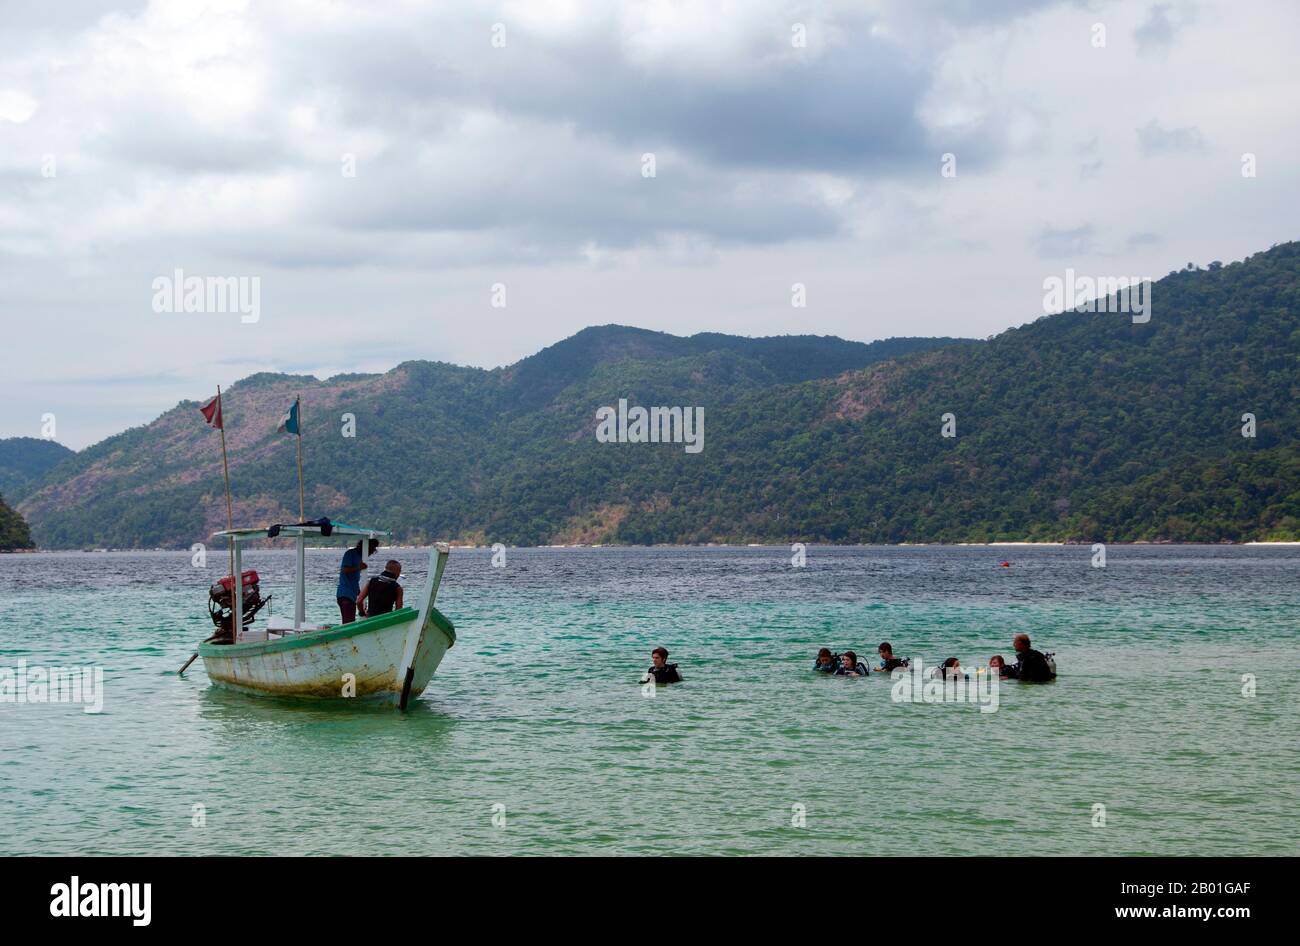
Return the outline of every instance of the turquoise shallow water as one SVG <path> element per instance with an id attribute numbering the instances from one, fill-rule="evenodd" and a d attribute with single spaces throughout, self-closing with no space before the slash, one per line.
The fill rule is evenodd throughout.
<path id="1" fill-rule="evenodd" d="M 1285 854 L 1300 853 L 1291 825 L 1300 795 L 1300 705 L 1293 682 L 1300 651 L 1300 550 L 1295 547 L 1110 547 L 1106 569 L 1093 569 L 1088 548 L 810 548 L 806 569 L 793 569 L 784 548 L 509 550 L 505 568 L 492 568 L 489 551 L 453 551 L 439 603 L 461 637 L 414 711 L 262 700 L 212 689 L 198 661 L 183 679 L 174 673 L 206 631 L 205 591 L 225 561 L 219 552 L 205 571 L 181 553 L 47 553 L 0 558 L 0 667 L 98 664 L 105 669 L 105 706 L 97 716 L 70 705 L 0 704 L 0 854 L 826 853 Z M 971 706 L 892 703 L 889 678 L 829 679 L 807 669 L 821 644 L 871 654 L 881 638 L 930 663 L 955 654 L 967 667 L 1011 650 L 1011 634 L 1023 630 L 1058 657 L 1062 677 L 1053 685 L 1001 687 L 997 713 Z M 656 643 L 668 646 L 688 681 L 645 697 L 636 681 Z M 332 579 L 339 551 L 312 552 L 309 616 L 334 619 Z M 248 555 L 284 614 L 290 593 L 292 554 L 271 550 Z M 412 588 L 425 576 L 427 552 L 400 551 Z M 1257 676 L 1256 695 L 1243 696 L 1242 674 Z M 1096 804 L 1106 805 L 1106 826 L 1093 826 Z M 207 823 L 193 825 L 194 805 L 203 805 Z"/>

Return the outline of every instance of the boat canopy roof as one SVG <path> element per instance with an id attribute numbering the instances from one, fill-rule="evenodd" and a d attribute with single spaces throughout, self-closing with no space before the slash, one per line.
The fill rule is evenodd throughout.
<path id="1" fill-rule="evenodd" d="M 270 527 L 226 530 L 213 533 L 213 537 L 226 537 L 238 542 L 266 538 L 308 536 L 323 536 L 323 527 L 318 524 L 284 524 Z M 391 534 L 384 530 L 336 523 L 331 523 L 329 538 L 342 537 L 387 537 Z"/>

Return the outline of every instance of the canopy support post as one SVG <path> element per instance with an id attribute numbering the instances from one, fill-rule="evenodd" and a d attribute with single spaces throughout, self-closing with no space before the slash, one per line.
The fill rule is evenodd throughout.
<path id="1" fill-rule="evenodd" d="M 234 608 L 232 616 L 232 644 L 238 643 L 243 628 L 242 623 L 243 600 L 242 579 L 242 560 L 240 547 L 237 539 L 232 536 L 233 560 L 234 565 L 233 586 L 233 592 Z"/>
<path id="2" fill-rule="evenodd" d="M 305 621 L 305 535 L 299 534 L 296 540 L 296 572 L 294 622 L 295 630 L 301 632 Z"/>

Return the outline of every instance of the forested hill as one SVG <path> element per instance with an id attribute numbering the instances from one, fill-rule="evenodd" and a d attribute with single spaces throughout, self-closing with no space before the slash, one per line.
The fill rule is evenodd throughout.
<path id="1" fill-rule="evenodd" d="M 748 338 L 706 333 L 686 338 L 629 327 L 609 325 L 589 328 L 511 366 L 491 371 L 424 361 L 407 362 L 382 375 L 341 375 L 328 380 L 263 373 L 241 380 L 226 391 L 223 402 L 237 518 L 243 524 L 297 519 L 297 489 L 294 438 L 275 433 L 280 415 L 298 393 L 303 396 L 309 515 L 379 523 L 407 539 L 482 538 L 497 530 L 502 493 L 541 464 L 587 448 L 596 407 L 622 397 L 655 398 L 654 404 L 701 404 L 712 410 L 776 387 L 829 378 L 901 355 L 980 343 L 952 338 L 895 338 L 868 344 L 818 336 Z M 187 546 L 225 524 L 218 433 L 204 426 L 195 402 L 183 402 L 151 423 L 105 440 L 66 460 L 36 489 L 29 487 L 22 506 L 42 548 Z M 532 510 L 550 486 L 529 499 L 522 525 L 503 540 L 543 542 L 571 527 L 570 499 L 540 515 Z M 355 416 L 355 437 L 343 437 L 344 414 Z M 573 500 L 581 507 L 596 496 Z"/>
<path id="2" fill-rule="evenodd" d="M 7 552 L 32 548 L 33 544 L 30 535 L 27 523 L 11 508 L 7 504 L 0 495 L 0 552 Z"/>
<path id="3" fill-rule="evenodd" d="M 492 371 L 409 361 L 384 375 L 310 379 L 261 374 L 232 386 L 225 405 L 238 519 L 246 525 L 298 517 L 293 438 L 274 433 L 280 414 L 299 391 L 306 404 L 308 515 L 379 524 L 408 542 L 439 539 L 520 544 L 626 542 L 1206 541 L 1300 538 L 1300 244 L 1288 243 L 1235 263 L 1176 271 L 1153 285 L 1151 320 L 1135 324 L 1127 314 L 1072 312 L 1040 319 L 982 342 L 902 339 L 866 346 L 825 338 L 742 339 L 711 334 L 684 338 L 613 326 L 590 329 L 507 368 Z M 50 546 L 187 546 L 224 523 L 216 432 L 203 427 L 194 403 L 185 403 L 148 425 L 109 439 L 63 463 L 21 505 L 40 544 Z M 690 454 L 681 444 L 597 442 L 596 410 L 622 398 L 632 405 L 705 408 L 704 450 Z M 356 438 L 341 436 L 343 413 L 356 415 Z M 941 436 L 947 413 L 957 436 Z"/>
<path id="4" fill-rule="evenodd" d="M 31 488 L 62 462 L 73 456 L 73 451 L 55 441 L 30 437 L 0 438 L 0 493 L 10 502 L 18 501 L 25 497 Z"/>

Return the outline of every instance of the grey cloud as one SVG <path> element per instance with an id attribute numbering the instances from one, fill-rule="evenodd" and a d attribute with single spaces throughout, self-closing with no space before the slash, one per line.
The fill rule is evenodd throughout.
<path id="1" fill-rule="evenodd" d="M 1170 128 L 1164 128 L 1153 118 L 1148 124 L 1136 130 L 1141 151 L 1148 156 L 1163 153 L 1192 152 L 1203 150 L 1205 145 L 1201 132 L 1194 126 Z"/>
<path id="2" fill-rule="evenodd" d="M 1231 259 L 1291 234 L 1297 168 L 1282 160 L 1245 187 L 1231 165 L 1203 175 L 1202 161 L 1157 159 L 1220 145 L 1267 154 L 1293 154 L 1298 120 L 1286 97 L 1293 71 L 1283 39 L 1297 14 L 1282 0 L 1222 7 L 1192 20 L 1182 5 L 1139 6 L 1136 42 L 1091 50 L 1087 26 L 1117 3 L 1020 0 L 762 0 L 699 6 L 575 0 L 542 12 L 536 4 L 336 2 L 311 8 L 279 1 L 213 6 L 72 1 L 7 7 L 0 28 L 0 88 L 38 103 L 28 121 L 0 121 L 0 315 L 22 354 L 5 377 L 0 433 L 27 431 L 49 409 L 79 443 L 155 416 L 158 408 L 253 370 L 340 365 L 382 368 L 416 356 L 499 365 L 609 316 L 666 331 L 828 332 L 866 339 L 897 333 L 900 319 L 918 334 L 990 334 L 1022 314 L 1007 291 L 1027 273 L 1131 252 L 1156 266 L 1209 254 Z M 263 319 L 251 327 L 226 318 L 162 318 L 150 308 L 150 280 L 179 266 L 193 274 L 261 276 Z M 139 385 L 40 386 L 54 363 L 63 377 L 139 373 Z M 1272 117 L 1236 146 L 1242 103 Z M 815 305 L 791 316 L 787 288 L 807 280 Z M 488 309 L 488 286 L 509 281 L 511 309 Z M 810 47 L 791 48 L 790 23 L 807 23 Z M 1139 59 L 1174 43 L 1178 52 L 1155 69 Z M 490 46 L 491 24 L 507 20 L 508 48 Z M 942 153 L 958 155 L 959 178 L 939 177 Z M 40 178 L 41 154 L 58 155 L 58 179 Z M 179 366 L 204 382 L 159 377 L 160 366 Z M 657 154 L 657 177 L 640 176 L 641 153 Z M 340 174 L 343 153 L 356 154 L 357 177 Z"/>
<path id="3" fill-rule="evenodd" d="M 1179 8 L 1167 3 L 1155 4 L 1149 11 L 1147 18 L 1134 32 L 1134 38 L 1141 52 L 1163 49 L 1171 46 L 1177 33 L 1190 22 L 1193 16 L 1192 8 L 1186 4 Z"/>
<path id="4" fill-rule="evenodd" d="M 891 44 L 856 34 L 848 47 L 836 50 L 808 64 L 785 60 L 739 81 L 673 73 L 642 73 L 606 55 L 598 67 L 604 80 L 594 83 L 572 69 L 557 73 L 559 89 L 528 81 L 502 81 L 491 90 L 492 101 L 506 108 L 568 122 L 587 131 L 606 134 L 630 145 L 639 143 L 651 150 L 661 143 L 721 165 L 857 172 L 888 170 L 927 160 L 934 149 L 916 113 L 929 82 L 923 63 L 915 63 Z"/>
<path id="5" fill-rule="evenodd" d="M 1038 255 L 1043 258 L 1066 258 L 1086 255 L 1095 251 L 1094 228 L 1090 223 L 1070 229 L 1057 229 L 1049 227 L 1042 229 L 1035 237 L 1033 242 Z"/>
<path id="6" fill-rule="evenodd" d="M 26 3 L 16 2 L 4 4 L 3 17 L 6 36 L 16 37 L 22 33 L 64 34 L 89 28 L 106 15 L 136 15 L 147 5 L 147 0 L 59 0 L 49 3 Z"/>
<path id="7" fill-rule="evenodd" d="M 133 190 L 183 189 L 200 177 L 281 176 L 287 212 L 274 231 L 228 237 L 230 225 L 196 236 L 212 252 L 289 268 L 330 268 L 400 261 L 449 266 L 571 257 L 585 247 L 652 246 L 684 234 L 723 246 L 833 237 L 845 230 L 845 210 L 813 193 L 807 175 L 829 174 L 861 187 L 932 176 L 940 153 L 957 152 L 965 172 L 990 168 L 1007 149 L 1005 128 L 995 112 L 959 127 L 931 129 L 921 117 L 943 43 L 909 45 L 872 30 L 875 21 L 846 7 L 819 8 L 813 32 L 827 40 L 802 54 L 792 51 L 786 25 L 743 16 L 728 25 L 736 34 L 723 69 L 706 54 L 641 55 L 612 8 L 595 8 L 570 34 L 510 26 L 507 49 L 494 49 L 488 40 L 491 18 L 451 17 L 443 8 L 415 9 L 398 18 L 379 15 L 303 21 L 291 7 L 253 7 L 270 57 L 256 104 L 226 125 L 186 111 L 170 90 L 124 97 L 74 144 L 100 165 L 112 192 L 128 203 Z M 1049 4 L 1017 2 L 952 10 L 962 22 L 1001 22 Z M 639 175 L 639 157 L 648 150 L 659 159 L 659 177 L 648 182 Z M 341 154 L 356 151 L 360 176 L 347 181 L 338 173 Z M 58 86 L 39 90 L 50 123 L 62 121 L 49 103 L 61 99 Z M 416 240 L 384 239 L 384 234 L 420 234 Z M 315 129 L 288 119 L 314 115 Z M 19 203 L 35 210 L 36 198 L 18 196 Z"/>
<path id="8" fill-rule="evenodd" d="M 317 182 L 313 198 L 320 217 L 344 229 L 375 231 L 470 231 L 505 229 L 549 243 L 558 235 L 579 243 L 591 240 L 615 246 L 632 246 L 662 232 L 694 232 L 726 241 L 765 243 L 835 234 L 839 228 L 839 217 L 795 182 L 776 175 L 722 173 L 681 161 L 668 152 L 656 155 L 656 177 L 646 178 L 641 175 L 641 152 L 633 149 L 618 151 L 531 129 L 529 150 L 510 150 L 517 130 L 507 127 L 478 144 L 473 153 L 487 155 L 477 169 L 445 151 L 431 158 L 426 168 L 408 154 L 395 153 L 359 166 L 357 178 L 342 182 Z"/>
<path id="9" fill-rule="evenodd" d="M 1080 180 L 1087 180 L 1100 174 L 1104 166 L 1104 161 L 1100 156 L 1099 138 L 1095 136 L 1079 148 L 1080 155 L 1086 159 L 1080 166 Z"/>
<path id="10" fill-rule="evenodd" d="M 187 175 L 211 173 L 234 174 L 266 172 L 296 164 L 295 159 L 275 132 L 257 128 L 224 129 L 200 127 L 180 116 L 170 115 L 162 109 L 150 108 L 129 116 L 122 114 L 117 124 L 105 130 L 100 138 L 92 141 L 102 155 L 115 157 L 136 170 L 153 167 Z"/>
<path id="11" fill-rule="evenodd" d="M 350 117 L 374 121 L 376 113 L 414 137 L 447 130 L 444 103 L 468 103 L 497 114 L 562 123 L 585 135 L 639 150 L 672 149 L 725 168 L 763 168 L 855 174 L 909 175 L 930 167 L 936 153 L 961 150 L 969 168 L 993 159 L 1002 149 L 1002 130 L 995 121 L 938 137 L 918 116 L 940 50 L 912 51 L 874 33 L 869 19 L 840 12 L 824 28 L 840 37 L 833 43 L 795 55 L 786 34 L 776 27 L 747 34 L 733 70 L 719 75 L 706 60 L 641 62 L 628 51 L 613 20 L 597 21 L 581 34 L 561 40 L 534 35 L 522 27 L 509 29 L 506 49 L 491 49 L 485 24 L 409 23 L 396 30 L 377 27 L 360 37 L 330 32 L 311 38 L 286 74 L 325 84 L 337 91 L 337 106 Z"/>
<path id="12" fill-rule="evenodd" d="M 1126 241 L 1127 245 L 1130 249 L 1145 246 L 1156 246 L 1163 245 L 1165 241 L 1164 237 L 1158 233 L 1146 232 L 1132 234 Z"/>
<path id="13" fill-rule="evenodd" d="M 959 28 L 999 26 L 1038 12 L 1063 5 L 1086 6 L 1086 0 L 894 0 L 883 5 L 894 16 L 912 18 L 932 31 L 936 24 Z"/>

